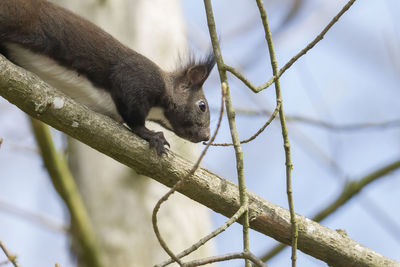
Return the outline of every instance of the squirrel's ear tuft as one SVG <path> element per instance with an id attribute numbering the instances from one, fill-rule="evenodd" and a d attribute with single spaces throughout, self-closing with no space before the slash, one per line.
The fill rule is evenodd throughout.
<path id="1" fill-rule="evenodd" d="M 197 61 L 191 56 L 189 60 L 185 65 L 185 66 L 180 68 L 180 71 L 183 75 L 184 79 L 189 86 L 201 87 L 205 81 L 207 79 L 215 64 L 214 54 L 210 51 L 208 55 L 201 60 Z"/>
<path id="2" fill-rule="evenodd" d="M 209 51 L 208 55 L 201 61 L 204 65 L 205 66 L 206 66 L 208 74 L 211 72 L 216 63 L 216 61 L 212 50 L 210 51 Z"/>

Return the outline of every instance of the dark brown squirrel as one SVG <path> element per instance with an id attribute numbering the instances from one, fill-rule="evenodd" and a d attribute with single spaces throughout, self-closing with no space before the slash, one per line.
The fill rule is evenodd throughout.
<path id="1" fill-rule="evenodd" d="M 73 98 L 96 111 L 124 121 L 135 134 L 148 141 L 158 154 L 166 153 L 164 145 L 169 145 L 162 132 L 154 132 L 145 127 L 145 121 L 151 110 L 157 109 L 164 116 L 154 119 L 171 130 L 179 136 L 193 142 L 207 141 L 210 136 L 209 124 L 210 120 L 209 108 L 203 92 L 202 86 L 215 64 L 212 52 L 205 58 L 197 62 L 193 60 L 171 72 L 164 71 L 149 59 L 122 44 L 110 35 L 89 21 L 65 9 L 45 0 L 0 0 L 0 52 L 16 64 L 35 73 L 44 80 Z"/>

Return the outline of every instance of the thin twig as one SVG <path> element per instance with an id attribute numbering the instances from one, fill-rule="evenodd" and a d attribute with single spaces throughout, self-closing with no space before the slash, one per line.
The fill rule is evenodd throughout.
<path id="1" fill-rule="evenodd" d="M 370 129 L 379 130 L 383 128 L 400 127 L 400 119 L 396 119 L 392 120 L 377 122 L 367 122 L 355 123 L 345 124 L 339 125 L 341 124 L 335 124 L 321 120 L 294 115 L 290 116 L 286 116 L 287 120 L 296 122 L 303 123 L 318 127 L 324 128 L 328 130 L 337 131 L 354 131 Z"/>
<path id="2" fill-rule="evenodd" d="M 7 264 L 11 262 L 7 259 L 7 260 L 0 262 L 0 266 L 6 265 Z"/>
<path id="3" fill-rule="evenodd" d="M 217 229 L 197 242 L 197 243 L 193 245 L 189 248 L 185 250 L 178 254 L 177 255 L 178 258 L 181 258 L 191 253 L 196 250 L 201 246 L 205 244 L 208 241 L 218 235 L 224 231 L 231 225 L 239 219 L 243 214 L 246 211 L 247 207 L 243 206 L 241 206 L 239 210 L 227 221 Z M 170 259 L 160 264 L 155 266 L 156 267 L 163 267 L 173 263 L 173 259 Z"/>
<path id="4" fill-rule="evenodd" d="M 379 205 L 377 201 L 373 198 L 372 198 L 367 195 L 363 195 L 359 202 L 357 204 L 363 208 L 369 214 L 370 218 L 374 219 L 380 225 L 382 230 L 383 230 L 390 236 L 397 241 L 398 245 L 400 245 L 400 224 L 394 216 L 394 214 L 389 211 L 386 211 L 386 209 Z"/>
<path id="5" fill-rule="evenodd" d="M 286 115 L 286 121 L 297 122 L 306 124 L 317 127 L 320 127 L 327 130 L 338 131 L 347 131 L 349 132 L 363 130 L 379 130 L 387 128 L 396 127 L 400 127 L 400 119 L 397 119 L 379 122 L 366 122 L 346 124 L 341 125 L 328 122 L 307 117 L 296 115 Z M 270 117 L 267 122 L 253 135 L 250 138 L 240 141 L 241 144 L 247 143 L 255 139 L 258 135 L 262 133 L 265 129 L 272 121 L 276 117 L 279 107 L 277 106 L 272 113 L 267 110 L 263 110 L 259 111 L 240 109 L 236 109 L 236 114 L 240 114 L 252 116 L 262 116 L 266 114 L 271 116 Z M 232 146 L 232 143 L 214 143 L 210 146 Z M 204 145 L 207 145 L 207 142 L 203 142 Z"/>
<path id="6" fill-rule="evenodd" d="M 295 211 L 294 210 L 294 202 L 293 204 L 291 173 L 293 166 L 291 159 L 290 145 L 286 123 L 285 116 L 282 103 L 282 97 L 279 79 L 278 77 L 275 81 L 275 86 L 277 107 L 280 103 L 279 114 L 281 125 L 285 154 L 286 162 L 285 161 L 286 169 L 286 179 L 288 202 L 290 214 L 291 227 L 292 233 L 292 267 L 296 267 L 297 253 L 297 248 L 298 230 Z M 263 4 L 262 0 L 257 0 L 257 4 L 259 9 L 263 25 L 265 32 L 265 36 L 268 46 L 271 64 L 273 71 L 274 76 L 278 76 L 278 68 L 274 50 L 273 45 L 272 37 L 269 26 L 268 21 L 267 14 Z"/>
<path id="7" fill-rule="evenodd" d="M 28 221 L 36 223 L 47 229 L 50 229 L 57 232 L 61 232 L 65 233 L 69 230 L 68 226 L 62 223 L 57 222 L 54 220 L 49 218 L 33 212 L 22 208 L 10 203 L 4 201 L 0 199 L 0 211 L 9 213 L 10 214 L 15 215 Z"/>
<path id="8" fill-rule="evenodd" d="M 310 219 L 316 222 L 320 222 L 321 221 L 333 213 L 359 193 L 368 185 L 374 181 L 400 168 L 400 160 L 397 160 L 385 166 L 378 169 L 359 179 L 346 183 L 338 197 L 334 200 L 328 205 L 314 216 Z M 261 258 L 264 262 L 269 260 L 283 250 L 287 246 L 283 244 L 278 244 L 273 248 L 262 256 Z"/>
<path id="9" fill-rule="evenodd" d="M 267 122 L 253 135 L 249 138 L 245 140 L 242 140 L 241 143 L 247 143 L 253 140 L 266 129 L 266 128 L 275 118 L 280 110 L 282 105 L 280 100 L 278 100 L 276 106 L 276 107 L 274 111 L 271 115 Z"/>
<path id="10" fill-rule="evenodd" d="M 272 82 L 268 81 L 268 82 L 264 84 L 259 86 L 255 86 L 242 74 L 239 71 L 232 67 L 228 65 L 224 64 L 223 68 L 227 71 L 228 71 L 238 78 L 240 80 L 249 88 L 255 93 L 257 93 L 270 86 L 274 81 L 273 79 Z"/>
<path id="11" fill-rule="evenodd" d="M 176 262 L 181 265 L 183 264 L 177 256 L 171 251 L 166 243 L 162 237 L 158 227 L 157 220 L 157 214 L 160 208 L 162 203 L 168 200 L 168 199 L 174 192 L 178 190 L 181 185 L 192 175 L 193 175 L 199 166 L 207 151 L 210 145 L 207 145 L 203 150 L 201 154 L 196 162 L 186 176 L 185 176 L 174 185 L 156 204 L 153 210 L 152 217 L 153 229 L 160 244 L 170 257 Z M 221 124 L 224 110 L 224 104 L 226 92 L 226 85 L 223 83 L 221 87 L 222 91 L 221 104 L 220 113 L 218 121 L 217 126 L 210 140 L 210 143 L 214 141 L 215 139 Z"/>
<path id="12" fill-rule="evenodd" d="M 339 19 L 353 4 L 356 0 L 350 0 L 328 24 L 314 39 L 312 42 L 311 42 L 303 49 L 285 64 L 279 71 L 278 75 L 273 74 L 275 75 L 271 79 L 275 80 L 276 78 L 274 77 L 280 77 L 287 69 L 291 67 L 291 65 L 304 55 L 311 49 L 320 41 L 324 38 L 325 35 L 330 29 Z"/>
<path id="13" fill-rule="evenodd" d="M 248 143 L 253 140 L 266 129 L 269 125 L 275 118 L 278 113 L 281 106 L 281 102 L 279 101 L 278 101 L 275 109 L 266 123 L 253 135 L 250 138 L 240 141 L 241 144 Z M 215 143 L 210 145 L 214 146 L 231 146 L 234 144 L 230 143 Z M 205 142 L 203 142 L 204 145 L 208 144 Z"/>
<path id="14" fill-rule="evenodd" d="M 217 65 L 221 83 L 226 85 L 226 95 L 225 102 L 232 141 L 234 147 L 236 159 L 236 165 L 238 180 L 240 204 L 242 206 L 248 206 L 248 199 L 244 176 L 243 154 L 240 143 L 235 120 L 235 113 L 230 95 L 229 85 L 228 84 L 226 71 L 224 68 L 224 64 L 217 35 L 214 17 L 210 0 L 204 0 L 206 14 L 209 32 Z M 250 251 L 249 246 L 249 213 L 247 209 L 243 216 L 243 246 L 244 252 Z M 245 259 L 245 266 L 247 267 L 251 266 L 250 260 Z"/>
<path id="15" fill-rule="evenodd" d="M 186 267 L 192 267 L 204 265 L 213 263 L 235 259 L 240 259 L 242 258 L 252 262 L 258 266 L 262 267 L 266 267 L 268 266 L 264 263 L 253 254 L 249 251 L 243 251 L 245 252 L 235 253 L 231 253 L 218 256 L 215 256 L 189 262 L 184 264 L 183 266 Z"/>
<path id="16" fill-rule="evenodd" d="M 353 131 L 369 129 L 374 130 L 380 130 L 383 128 L 400 127 L 400 118 L 389 120 L 380 121 L 374 122 L 360 122 L 344 124 L 336 124 L 329 122 L 308 117 L 299 115 L 290 115 L 286 114 L 286 120 L 291 122 L 295 122 L 302 123 L 317 127 L 324 128 L 328 130 L 339 131 Z M 241 115 L 248 116 L 263 116 L 267 115 L 269 116 L 273 113 L 269 110 L 265 109 L 261 110 L 256 110 L 236 108 L 236 113 Z"/>
<path id="17" fill-rule="evenodd" d="M 257 86 L 252 85 L 250 81 L 244 77 L 241 73 L 232 67 L 224 64 L 224 69 L 230 72 L 234 75 L 251 89 L 255 94 L 267 88 L 271 85 L 288 69 L 301 57 L 307 53 L 311 49 L 320 41 L 323 39 L 325 35 L 330 29 L 339 19 L 353 4 L 356 0 L 350 0 L 340 11 L 316 37 L 304 48 L 293 57 L 272 77 L 265 83 L 263 85 Z"/>
<path id="18" fill-rule="evenodd" d="M 15 267 L 20 267 L 20 266 L 17 261 L 17 256 L 11 253 L 5 245 L 1 239 L 0 240 L 0 247 L 4 253 L 10 263 L 11 262 L 14 266 Z"/>

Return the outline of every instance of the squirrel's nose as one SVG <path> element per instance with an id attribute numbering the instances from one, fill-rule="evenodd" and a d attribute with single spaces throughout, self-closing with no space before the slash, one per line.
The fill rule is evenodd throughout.
<path id="1" fill-rule="evenodd" d="M 184 138 L 191 141 L 192 142 L 197 143 L 203 141 L 208 141 L 210 138 L 210 130 L 208 129 L 196 129 L 195 131 L 193 130 L 186 132 Z"/>
<path id="2" fill-rule="evenodd" d="M 204 132 L 203 139 L 202 141 L 208 141 L 210 138 L 210 132 L 208 129 L 205 134 Z"/>

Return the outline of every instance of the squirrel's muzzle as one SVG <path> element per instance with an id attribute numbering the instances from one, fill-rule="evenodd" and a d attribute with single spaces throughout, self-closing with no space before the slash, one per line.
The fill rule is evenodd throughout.
<path id="1" fill-rule="evenodd" d="M 192 142 L 197 143 L 203 141 L 208 141 L 210 137 L 210 131 L 209 127 L 204 127 L 206 128 L 187 128 L 180 131 L 175 131 L 176 134 L 181 137 Z"/>

